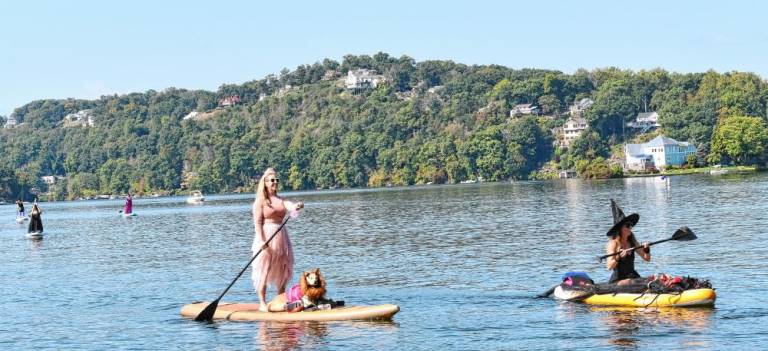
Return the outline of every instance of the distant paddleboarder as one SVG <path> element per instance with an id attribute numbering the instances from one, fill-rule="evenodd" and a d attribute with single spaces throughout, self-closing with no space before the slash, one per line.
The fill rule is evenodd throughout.
<path id="1" fill-rule="evenodd" d="M 124 209 L 124 214 L 128 215 L 132 214 L 132 197 L 130 193 L 129 192 L 126 198 Z"/>
<path id="2" fill-rule="evenodd" d="M 20 199 L 17 199 L 16 203 L 17 205 L 17 217 L 25 217 L 25 211 L 23 203 Z"/>
<path id="3" fill-rule="evenodd" d="M 31 211 L 29 216 L 30 218 L 30 222 L 28 228 L 28 233 L 43 233 L 43 226 L 41 216 L 42 211 L 39 207 L 37 203 L 34 203 Z"/>

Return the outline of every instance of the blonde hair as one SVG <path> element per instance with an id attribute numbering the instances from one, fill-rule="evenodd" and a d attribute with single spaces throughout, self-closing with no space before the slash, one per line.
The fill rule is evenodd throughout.
<path id="1" fill-rule="evenodd" d="M 262 203 L 266 203 L 267 205 L 271 205 L 271 203 L 268 190 L 267 189 L 265 180 L 268 174 L 277 175 L 276 171 L 271 167 L 266 169 L 261 177 L 257 186 L 256 193 L 257 201 L 261 200 Z"/>

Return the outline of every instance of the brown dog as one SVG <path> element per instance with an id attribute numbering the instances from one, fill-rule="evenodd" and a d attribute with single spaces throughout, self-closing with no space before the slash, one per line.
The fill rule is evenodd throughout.
<path id="1" fill-rule="evenodd" d="M 319 267 L 311 270 L 303 272 L 300 278 L 299 284 L 293 286 L 284 293 L 276 296 L 273 300 L 268 303 L 268 312 L 280 312 L 285 311 L 298 312 L 310 307 L 316 306 L 318 301 L 325 299 L 326 287 L 326 282 L 321 273 Z"/>

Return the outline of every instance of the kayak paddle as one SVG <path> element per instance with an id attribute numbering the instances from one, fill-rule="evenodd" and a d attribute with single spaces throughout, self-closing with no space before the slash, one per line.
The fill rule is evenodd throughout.
<path id="1" fill-rule="evenodd" d="M 695 240 L 697 237 L 689 227 L 683 226 L 674 232 L 671 238 L 656 241 L 649 243 L 649 246 L 668 241 L 672 240 L 681 241 L 686 241 Z M 621 252 L 621 251 L 610 254 L 603 255 L 596 257 L 600 263 L 603 259 L 617 255 Z M 642 246 L 638 246 L 627 249 L 633 251 L 637 249 L 642 248 Z"/>
<path id="2" fill-rule="evenodd" d="M 229 285 L 219 296 L 217 299 L 212 302 L 207 306 L 199 313 L 195 319 L 195 321 L 212 321 L 214 315 L 220 300 L 239 278 L 251 264 L 255 259 L 263 250 L 269 243 L 282 229 L 292 216 L 288 216 L 282 223 L 278 229 L 274 232 L 262 246 L 239 273 L 236 277 Z"/>

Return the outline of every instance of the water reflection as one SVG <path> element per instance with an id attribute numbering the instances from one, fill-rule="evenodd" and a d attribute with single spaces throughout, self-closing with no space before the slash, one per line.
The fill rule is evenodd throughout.
<path id="1" fill-rule="evenodd" d="M 39 238 L 29 238 L 29 239 L 31 243 L 31 248 L 34 250 L 38 250 L 42 248 L 43 242 L 43 238 L 41 237 Z"/>
<path id="2" fill-rule="evenodd" d="M 300 347 L 306 347 L 311 349 L 322 344 L 324 338 L 328 333 L 328 324 L 317 322 L 265 322 L 260 324 L 257 336 L 256 344 L 261 346 L 261 350 L 290 350 Z"/>
<path id="3" fill-rule="evenodd" d="M 710 326 L 714 311 L 712 308 L 648 308 L 644 309 L 613 307 L 590 307 L 589 310 L 599 315 L 595 322 L 607 328 L 610 333 L 610 339 L 606 342 L 620 350 L 632 350 L 637 349 L 641 340 L 646 340 L 649 334 L 668 334 L 671 332 L 688 334 L 683 346 L 697 348 L 707 348 L 710 340 L 705 336 Z"/>
<path id="4" fill-rule="evenodd" d="M 388 321 L 351 321 L 329 322 L 307 321 L 288 321 L 284 322 L 263 322 L 259 324 L 254 342 L 256 347 L 266 351 L 277 350 L 310 349 L 317 349 L 327 345 L 331 339 L 348 339 L 353 340 L 365 337 L 377 332 L 395 332 L 397 328 L 396 322 Z"/>

